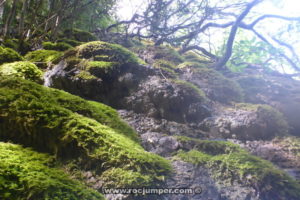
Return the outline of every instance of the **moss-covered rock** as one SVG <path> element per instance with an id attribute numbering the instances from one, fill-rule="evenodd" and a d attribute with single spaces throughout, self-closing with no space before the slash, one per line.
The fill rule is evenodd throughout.
<path id="1" fill-rule="evenodd" d="M 163 75 L 168 78 L 176 78 L 178 77 L 178 73 L 175 71 L 176 67 L 174 64 L 166 60 L 160 59 L 159 59 L 154 62 L 153 66 L 160 69 L 161 70 Z"/>
<path id="2" fill-rule="evenodd" d="M 18 61 L 20 62 L 7 63 L 0 66 L 0 75 L 5 76 L 16 77 L 20 77 L 29 80 L 39 83 L 43 82 L 42 81 L 42 78 L 43 72 L 34 64 L 30 62 L 26 61 Z"/>
<path id="3" fill-rule="evenodd" d="M 73 47 L 69 44 L 64 42 L 51 43 L 53 42 L 43 42 L 42 45 L 45 50 L 51 50 L 60 51 L 64 51 L 69 49 Z"/>
<path id="4" fill-rule="evenodd" d="M 11 62 L 18 61 L 22 61 L 23 59 L 23 57 L 18 53 L 12 49 L 11 48 L 7 48 L 0 46 L 0 64 Z"/>
<path id="5" fill-rule="evenodd" d="M 198 62 L 184 62 L 180 64 L 176 67 L 180 69 L 183 68 L 206 68 L 206 65 L 202 64 Z"/>
<path id="6" fill-rule="evenodd" d="M 45 69 L 53 64 L 57 64 L 60 59 L 63 55 L 63 53 L 58 51 L 50 50 L 38 50 L 30 52 L 29 53 L 25 55 L 25 59 L 36 64 L 39 67 L 43 69 Z"/>
<path id="7" fill-rule="evenodd" d="M 27 52 L 31 50 L 31 48 L 29 42 L 24 40 L 14 39 L 16 38 L 13 38 L 9 39 L 5 39 L 2 43 L 2 45 L 8 48 L 10 48 L 18 52 L 22 55 L 26 54 Z"/>
<path id="8" fill-rule="evenodd" d="M 63 36 L 63 37 L 78 41 L 83 42 L 88 42 L 98 40 L 96 36 L 93 34 L 89 32 L 78 29 L 68 29 L 64 31 Z"/>
<path id="9" fill-rule="evenodd" d="M 200 64 L 201 63 L 206 63 L 204 64 L 210 63 L 210 60 L 206 57 L 200 55 L 193 51 L 189 51 L 185 53 L 184 52 L 183 56 L 186 62 L 192 62 Z"/>
<path id="10" fill-rule="evenodd" d="M 135 55 L 132 52 L 125 48 L 121 46 L 116 44 L 112 44 L 104 42 L 98 41 L 94 41 L 96 42 L 91 42 L 81 45 L 76 48 L 77 56 L 77 57 L 81 58 L 88 59 L 94 58 L 94 60 L 101 61 L 117 62 L 121 64 L 143 64 L 143 62 Z"/>
<path id="11" fill-rule="evenodd" d="M 268 105 L 257 104 L 239 103 L 234 106 L 238 109 L 253 111 L 257 113 L 258 120 L 264 121 L 266 127 L 267 126 L 268 126 L 272 129 L 268 131 L 268 133 L 273 135 L 273 137 L 277 135 L 279 136 L 283 136 L 287 134 L 289 129 L 289 126 L 283 114 L 276 109 Z M 265 136 L 268 137 L 266 132 Z"/>
<path id="12" fill-rule="evenodd" d="M 244 185 L 252 187 L 259 192 L 262 199 L 272 199 L 295 200 L 300 196 L 300 185 L 293 179 L 284 172 L 280 170 L 269 162 L 251 155 L 237 146 L 228 142 L 212 141 L 205 142 L 197 141 L 194 149 L 189 151 L 179 151 L 176 157 L 188 162 L 208 168 L 211 172 L 212 177 L 219 182 L 230 185 L 235 181 L 237 181 Z M 222 149 L 228 149 L 225 151 L 211 151 L 211 149 L 215 149 L 216 145 L 218 147 L 222 146 Z"/>
<path id="13" fill-rule="evenodd" d="M 194 84 L 200 88 L 205 92 L 207 97 L 213 100 L 218 101 L 224 103 L 229 103 L 233 101 L 238 102 L 240 102 L 243 98 L 243 92 L 239 85 L 236 82 L 225 77 L 220 73 L 212 69 L 204 68 L 196 68 L 192 67 L 192 68 L 187 67 L 182 69 L 183 72 L 181 77 L 186 80 Z"/>
<path id="14" fill-rule="evenodd" d="M 169 163 L 160 157 L 144 151 L 137 141 L 136 135 L 130 127 L 120 120 L 117 113 L 109 107 L 99 103 L 87 101 L 80 98 L 58 90 L 43 87 L 35 83 L 20 79 L 4 79 L 0 81 L 0 140 L 12 141 L 35 148 L 36 150 L 48 152 L 55 155 L 62 160 L 76 160 L 80 169 L 90 170 L 100 176 L 107 170 L 114 168 L 118 168 L 135 172 L 134 177 L 145 176 L 145 180 L 149 180 L 148 184 L 153 184 L 158 182 L 169 172 L 170 168 Z M 151 174 L 151 180 L 147 178 Z M 134 183 L 139 182 L 133 180 Z"/>
<path id="15" fill-rule="evenodd" d="M 150 45 L 147 45 L 143 46 L 139 46 L 131 49 L 138 54 L 140 58 L 142 58 L 146 63 L 153 64 L 155 61 L 156 60 L 162 59 L 168 61 L 173 64 L 176 65 L 177 65 L 184 61 L 184 58 L 173 48 L 169 46 L 158 46 Z"/>
<path id="16" fill-rule="evenodd" d="M 0 142 L 0 197 L 2 200 L 23 199 L 69 199 L 80 200 L 84 199 L 95 200 L 105 199 L 101 194 L 93 190 L 89 189 L 85 186 L 77 181 L 73 180 L 62 170 L 56 167 L 55 166 L 54 158 L 48 155 L 35 152 L 30 149 L 21 147 L 21 146 L 13 144 Z"/>
<path id="17" fill-rule="evenodd" d="M 202 90 L 192 83 L 178 79 L 173 79 L 172 82 L 176 83 L 178 85 L 184 90 L 186 90 L 193 94 L 193 96 L 194 96 L 198 97 L 200 102 L 207 101 L 206 95 L 205 94 Z"/>

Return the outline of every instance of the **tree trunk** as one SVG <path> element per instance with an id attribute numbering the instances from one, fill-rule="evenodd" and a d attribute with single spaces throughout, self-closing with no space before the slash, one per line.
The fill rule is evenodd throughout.
<path id="1" fill-rule="evenodd" d="M 3 36 L 5 37 L 9 34 L 11 30 L 10 29 L 11 24 L 16 12 L 17 5 L 17 1 L 19 0 L 14 0 L 12 6 L 12 7 L 9 13 L 6 21 L 4 27 L 4 31 Z"/>

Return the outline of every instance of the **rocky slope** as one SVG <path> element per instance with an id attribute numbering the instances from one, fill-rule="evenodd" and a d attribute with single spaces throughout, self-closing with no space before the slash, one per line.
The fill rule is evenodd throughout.
<path id="1" fill-rule="evenodd" d="M 57 167 L 63 169 L 65 174 L 95 190 L 89 194 L 101 195 L 102 188 L 147 187 L 176 188 L 201 188 L 203 191 L 191 194 L 171 194 L 138 196 L 105 194 L 106 199 L 220 199 L 262 200 L 277 199 L 296 200 L 300 198 L 299 171 L 299 139 L 289 134 L 298 135 L 299 112 L 294 111 L 298 106 L 299 83 L 291 79 L 265 74 L 261 77 L 253 76 L 264 81 L 264 85 L 247 84 L 252 75 L 227 73 L 225 75 L 203 64 L 204 59 L 192 53 L 181 56 L 173 49 L 166 47 L 154 47 L 150 45 L 135 46 L 131 48 L 136 54 L 119 45 L 98 41 L 82 44 L 63 53 L 50 50 L 39 50 L 28 54 L 25 58 L 37 63 L 41 70 L 32 67 L 24 71 L 18 71 L 18 67 L 5 64 L 0 67 L 1 80 L 0 85 L 0 141 L 17 143 L 27 147 L 31 147 L 36 151 L 48 153 L 56 158 Z M 44 85 L 53 89 L 38 85 L 41 73 L 44 73 Z M 7 62 L 22 60 L 23 58 L 16 56 Z M 6 199 L 5 193 L 0 189 L 0 197 Z M 6 185 L 8 180 L 0 183 L 0 188 Z M 133 129 L 123 122 L 120 117 L 126 121 Z M 52 195 L 61 196 L 54 190 Z M 28 76 L 28 71 L 35 76 Z M 283 94 L 289 95 L 284 99 Z M 3 55 L 8 52 L 3 50 Z M 118 109 L 119 114 L 113 109 Z"/>

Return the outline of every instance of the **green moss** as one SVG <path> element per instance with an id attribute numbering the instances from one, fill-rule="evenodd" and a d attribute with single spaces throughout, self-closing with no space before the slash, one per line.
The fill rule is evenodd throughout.
<path id="1" fill-rule="evenodd" d="M 195 63 L 199 63 L 197 64 L 204 63 L 210 63 L 209 59 L 196 53 L 193 51 L 189 51 L 185 53 L 184 52 L 183 56 L 185 60 L 185 61 Z"/>
<path id="2" fill-rule="evenodd" d="M 53 166 L 55 165 L 54 158 L 48 155 L 35 152 L 30 149 L 22 147 L 18 145 L 0 142 L 0 197 L 2 200 L 21 199 L 54 199 L 58 200 L 63 199 L 72 199 L 76 200 L 87 199 L 94 200 L 105 199 L 102 195 L 86 187 L 77 181 L 73 180 L 60 169 Z"/>
<path id="3" fill-rule="evenodd" d="M 187 146 L 202 152 L 212 154 L 210 155 L 227 154 L 234 151 L 239 151 L 240 149 L 241 148 L 237 145 L 229 142 L 224 141 L 220 141 L 202 140 L 193 138 L 182 136 L 176 136 L 177 140 L 181 143 L 183 147 Z"/>
<path id="4" fill-rule="evenodd" d="M 203 68 L 207 67 L 203 64 L 196 62 L 185 62 L 180 64 L 176 67 L 179 68 L 184 68 L 188 67 L 195 68 Z"/>
<path id="5" fill-rule="evenodd" d="M 34 64 L 30 62 L 24 61 L 18 61 L 20 62 L 7 63 L 0 66 L 0 75 L 16 77 L 20 77 L 25 79 L 30 80 L 35 82 L 40 83 L 42 82 L 42 78 L 43 72 Z"/>
<path id="6" fill-rule="evenodd" d="M 220 73 L 212 69 L 204 68 L 198 68 L 193 70 L 198 73 L 199 78 L 204 81 L 207 86 L 213 91 L 214 91 L 211 96 L 207 96 L 210 98 L 224 103 L 229 103 L 233 101 L 238 102 L 242 101 L 243 99 L 243 92 L 241 88 L 238 83 L 225 77 Z"/>
<path id="7" fill-rule="evenodd" d="M 168 174 L 170 170 L 169 162 L 154 154 L 146 152 L 144 150 L 137 141 L 137 137 L 135 132 L 119 118 L 117 112 L 111 108 L 102 104 L 94 102 L 86 101 L 80 98 L 61 91 L 41 86 L 32 82 L 20 79 L 2 79 L 0 83 L 0 139 L 13 141 L 43 151 L 51 153 L 64 160 L 77 160 L 81 169 L 91 170 L 100 175 L 113 167 L 140 173 L 140 176 L 151 177 L 149 184 L 157 183 L 160 177 Z"/>
<path id="8" fill-rule="evenodd" d="M 60 59 L 63 55 L 63 53 L 58 51 L 50 50 L 37 50 L 35 51 L 29 52 L 29 53 L 25 55 L 25 59 L 34 63 L 41 68 L 45 69 L 46 68 L 50 65 L 53 64 L 57 64 Z"/>
<path id="9" fill-rule="evenodd" d="M 129 170 L 124 170 L 120 168 L 111 168 L 103 173 L 100 179 L 104 181 L 104 187 L 108 188 L 115 187 L 121 188 L 125 186 L 132 188 L 145 187 L 150 186 L 149 183 L 151 183 L 151 175 L 142 175 L 139 173 Z"/>
<path id="10" fill-rule="evenodd" d="M 76 49 L 78 53 L 78 57 L 87 59 L 101 55 L 107 56 L 109 57 L 105 57 L 109 59 L 104 61 L 117 62 L 121 64 L 143 64 L 143 61 L 141 60 L 134 54 L 127 49 L 121 46 L 116 44 L 112 44 L 104 42 L 98 41 L 94 41 L 96 42 L 91 42 L 78 46 Z"/>
<path id="11" fill-rule="evenodd" d="M 208 151 L 202 151 L 201 148 L 192 150 L 187 152 L 179 151 L 175 159 L 181 158 L 184 161 L 199 165 L 205 166 L 207 168 L 211 171 L 213 178 L 229 185 L 235 181 L 239 181 L 244 184 L 254 187 L 259 190 L 263 199 L 273 199 L 296 200 L 300 194 L 300 185 L 293 179 L 284 172 L 280 170 L 269 162 L 252 155 L 242 149 L 238 148 L 231 149 L 231 152 L 220 152 L 219 154 L 211 153 Z M 216 146 L 212 143 L 220 143 L 217 141 L 209 141 L 209 145 Z"/>
<path id="12" fill-rule="evenodd" d="M 74 40 L 82 42 L 87 42 L 94 41 L 98 40 L 96 36 L 89 32 L 78 29 L 68 29 L 64 31 L 63 36 L 64 37 Z"/>
<path id="13" fill-rule="evenodd" d="M 23 59 L 23 57 L 18 53 L 12 49 L 10 48 L 5 48 L 0 46 L 0 64 L 11 62 L 18 61 L 22 61 Z"/>
<path id="14" fill-rule="evenodd" d="M 268 105 L 257 104 L 239 103 L 238 104 L 234 104 L 236 108 L 241 109 L 253 111 L 257 112 L 258 118 L 263 120 L 271 127 L 273 131 L 271 131 L 273 135 L 273 136 L 280 135 L 284 135 L 288 134 L 289 126 L 282 113 L 280 112 L 276 109 Z"/>
<path id="15" fill-rule="evenodd" d="M 162 70 L 164 75 L 168 77 L 169 78 L 176 78 L 178 77 L 178 73 L 176 73 L 174 69 L 176 68 L 176 66 L 170 62 L 162 59 L 158 59 L 160 60 L 155 60 L 154 64 L 153 65 L 153 66 Z"/>
<path id="16" fill-rule="evenodd" d="M 79 73 L 75 75 L 75 77 L 83 80 L 94 80 L 98 78 L 90 73 L 91 72 L 85 71 L 80 71 Z"/>
<path id="17" fill-rule="evenodd" d="M 207 99 L 205 94 L 202 90 L 192 83 L 185 81 L 177 79 L 172 79 L 171 81 L 179 85 L 185 89 L 186 90 L 190 91 L 196 95 L 200 99 L 202 100 L 200 101 L 206 101 Z"/>
<path id="18" fill-rule="evenodd" d="M 66 43 L 62 42 L 55 43 L 49 42 L 43 42 L 42 45 L 45 50 L 51 50 L 60 51 L 64 51 L 69 49 L 73 47 L 72 46 Z"/>
<path id="19" fill-rule="evenodd" d="M 169 46 L 155 46 L 154 49 L 155 54 L 154 59 L 163 59 L 173 63 L 176 65 L 184 61 L 184 58 L 173 48 Z"/>

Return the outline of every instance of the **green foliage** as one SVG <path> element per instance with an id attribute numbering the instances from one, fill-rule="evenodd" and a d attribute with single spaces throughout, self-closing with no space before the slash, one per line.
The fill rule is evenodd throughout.
<path id="1" fill-rule="evenodd" d="M 18 145 L 0 142 L 0 197 L 2 200 L 23 199 L 53 199 L 57 200 L 64 199 L 70 199 L 79 200 L 83 199 L 96 200 L 105 199 L 102 195 L 86 187 L 77 181 L 73 180 L 57 167 L 52 167 L 55 165 L 54 158 L 48 155 L 35 152 L 30 149 L 22 147 Z"/>
<path id="2" fill-rule="evenodd" d="M 13 38 L 11 39 L 5 39 L 3 42 L 3 46 L 8 47 L 6 48 L 10 48 L 16 51 L 21 53 L 23 55 L 29 51 L 30 51 L 31 48 L 29 43 L 28 42 L 24 40 L 21 40 Z"/>
<path id="3" fill-rule="evenodd" d="M 99 56 L 104 56 L 109 60 L 104 61 L 117 62 L 121 64 L 143 64 L 143 61 L 138 58 L 137 56 L 127 49 L 121 46 L 116 44 L 112 44 L 100 41 L 94 41 L 96 42 L 91 42 L 81 45 L 76 48 L 78 57 L 88 59 L 92 57 Z"/>
<path id="4" fill-rule="evenodd" d="M 225 142 L 213 141 L 203 142 L 199 142 L 206 145 L 205 149 L 203 151 L 203 145 L 197 145 L 194 149 L 187 152 L 179 151 L 175 159 L 181 158 L 184 161 L 203 166 L 209 169 L 215 179 L 224 183 L 231 184 L 235 179 L 249 186 L 256 187 L 260 192 L 263 199 L 271 199 L 275 197 L 279 199 L 290 200 L 296 200 L 300 194 L 300 185 L 293 179 L 284 172 L 280 170 L 269 162 L 252 155 L 235 145 Z M 211 153 L 209 149 L 213 149 L 221 144 L 223 147 L 228 145 L 228 151 L 221 151 L 216 154 L 216 152 Z"/>
<path id="5" fill-rule="evenodd" d="M 251 64 L 259 66 L 266 69 L 270 69 L 274 65 L 274 61 L 280 64 L 287 64 L 280 54 L 280 53 L 284 52 L 282 50 L 273 48 L 273 47 L 262 41 L 260 41 L 255 37 L 249 38 L 249 36 L 245 34 L 240 30 L 237 35 L 237 38 L 233 47 L 233 52 L 231 58 L 227 64 L 230 69 L 236 72 L 240 72 Z"/>
<path id="6" fill-rule="evenodd" d="M 18 61 L 22 61 L 23 59 L 23 57 L 18 53 L 12 49 L 11 48 L 7 48 L 0 46 L 0 64 L 11 62 Z"/>
<path id="7" fill-rule="evenodd" d="M 89 32 L 78 29 L 68 29 L 64 31 L 63 36 L 63 37 L 67 37 L 66 38 L 81 42 L 89 42 L 98 40 L 96 36 Z"/>
<path id="8" fill-rule="evenodd" d="M 49 65 L 53 64 L 57 64 L 59 60 L 63 55 L 63 53 L 58 51 L 50 50 L 38 50 L 30 52 L 29 53 L 25 55 L 25 59 L 31 62 L 36 63 L 36 65 L 43 69 L 47 68 Z"/>
<path id="9" fill-rule="evenodd" d="M 179 85 L 184 88 L 184 89 L 189 91 L 196 95 L 200 100 L 201 101 L 206 101 L 207 99 L 205 94 L 202 90 L 192 83 L 185 81 L 177 79 L 172 79 L 172 83 L 173 82 Z"/>
<path id="10" fill-rule="evenodd" d="M 0 75 L 15 77 L 20 77 L 29 80 L 39 83 L 43 82 L 42 81 L 42 78 L 43 72 L 34 64 L 30 62 L 24 61 L 18 61 L 20 62 L 7 63 L 0 66 Z"/>
<path id="11" fill-rule="evenodd" d="M 64 51 L 69 49 L 73 47 L 69 44 L 62 42 L 55 43 L 49 42 L 43 42 L 42 45 L 45 50 L 51 50 L 60 51 Z"/>
<path id="12" fill-rule="evenodd" d="M 22 79 L 4 79 L 0 81 L 0 138 L 3 140 L 8 140 L 20 143 L 34 148 L 38 150 L 48 152 L 64 160 L 76 159 L 80 168 L 94 171 L 97 174 L 101 174 L 113 167 L 140 173 L 140 176 L 145 176 L 145 181 L 150 174 L 151 180 L 149 184 L 157 183 L 160 179 L 160 177 L 168 174 L 170 170 L 169 162 L 158 156 L 147 152 L 138 144 L 136 133 L 118 117 L 117 112 L 109 107 L 99 103 L 87 101 L 62 91 L 48 88 L 39 85 Z M 133 177 L 139 177 L 134 174 Z"/>

